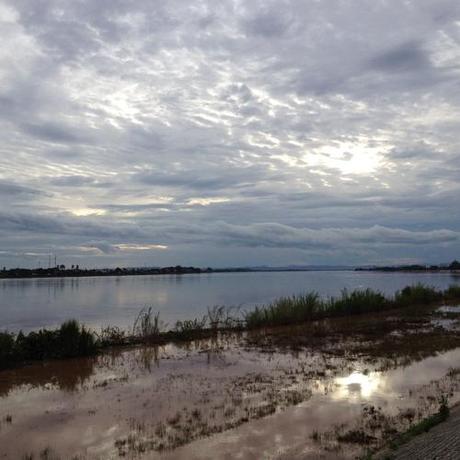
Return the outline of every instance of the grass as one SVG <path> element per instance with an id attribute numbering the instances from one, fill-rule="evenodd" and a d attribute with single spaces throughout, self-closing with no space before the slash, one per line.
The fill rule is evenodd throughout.
<path id="1" fill-rule="evenodd" d="M 427 432 L 435 426 L 447 420 L 450 414 L 447 397 L 442 396 L 440 400 L 440 404 L 438 412 L 428 417 L 413 425 L 407 430 L 392 441 L 391 446 L 392 449 L 396 449 L 409 441 L 413 438 L 423 433 Z"/>
<path id="2" fill-rule="evenodd" d="M 444 292 L 444 296 L 448 299 L 459 299 L 460 297 L 460 285 L 452 285 Z"/>
<path id="3" fill-rule="evenodd" d="M 404 307 L 418 305 L 426 305 L 441 300 L 448 293 L 450 288 L 445 293 L 434 288 L 419 283 L 412 286 L 408 286 L 396 293 L 394 301 L 396 307 L 397 306 Z M 460 291 L 460 287 L 456 289 Z"/>
<path id="4" fill-rule="evenodd" d="M 324 300 L 315 292 L 294 296 L 282 297 L 267 305 L 257 307 L 240 315 L 239 310 L 232 307 L 216 306 L 208 309 L 207 315 L 200 319 L 178 321 L 173 329 L 166 331 L 166 326 L 160 319 L 159 312 L 155 313 L 151 307 L 142 309 L 135 319 L 131 335 L 116 327 L 108 327 L 101 329 L 100 333 L 92 332 L 75 320 L 66 321 L 60 328 L 53 330 L 42 329 L 25 335 L 21 331 L 17 335 L 7 332 L 0 332 L 0 370 L 31 361 L 92 355 L 102 348 L 135 343 L 163 343 L 167 341 L 186 341 L 211 337 L 220 331 L 229 330 L 250 330 L 275 326 L 299 324 L 326 318 L 341 317 L 345 318 L 366 313 L 375 313 L 398 308 L 411 315 L 417 316 L 420 307 L 444 300 L 449 302 L 460 298 L 460 286 L 452 286 L 443 292 L 421 284 L 405 287 L 391 298 L 385 297 L 382 293 L 370 289 L 349 291 L 343 290 L 339 297 Z"/>
<path id="5" fill-rule="evenodd" d="M 59 329 L 53 330 L 42 329 L 37 332 L 31 332 L 26 335 L 20 332 L 16 335 L 6 332 L 0 332 L 0 369 L 8 368 L 20 363 L 29 361 L 59 358 L 69 358 L 79 356 L 88 356 L 96 353 L 98 346 L 94 334 L 81 325 L 75 320 L 70 320 L 63 323 Z"/>
<path id="6" fill-rule="evenodd" d="M 323 304 L 320 299 L 318 294 L 314 292 L 308 294 L 296 296 L 284 297 L 279 298 L 267 306 L 257 307 L 253 310 L 245 313 L 245 319 L 246 327 L 250 329 L 264 326 L 284 325 L 288 324 L 304 322 L 317 319 L 322 312 L 323 308 Z"/>
<path id="7" fill-rule="evenodd" d="M 293 324 L 333 317 L 358 315 L 365 313 L 374 313 L 386 310 L 400 308 L 406 309 L 406 313 L 417 314 L 417 307 L 430 304 L 444 300 L 460 299 L 460 286 L 452 286 L 445 291 L 439 291 L 434 288 L 420 284 L 412 285 L 397 292 L 393 298 L 387 298 L 381 292 L 370 289 L 349 291 L 343 290 L 340 297 L 324 300 L 315 292 L 308 293 L 298 296 L 282 297 L 267 305 L 256 307 L 252 310 L 245 313 L 245 324 L 248 329 Z"/>
<path id="8" fill-rule="evenodd" d="M 166 326 L 160 321 L 159 317 L 160 313 L 158 312 L 154 314 L 152 311 L 152 307 L 148 307 L 141 310 L 136 319 L 133 326 L 133 336 L 140 337 L 143 341 L 148 342 L 154 342 L 158 341 L 162 331 Z"/>

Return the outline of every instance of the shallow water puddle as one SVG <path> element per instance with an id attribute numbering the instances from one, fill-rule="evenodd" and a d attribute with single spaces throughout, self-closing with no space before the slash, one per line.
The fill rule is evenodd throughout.
<path id="1" fill-rule="evenodd" d="M 245 347 L 238 340 L 199 342 L 184 348 L 174 346 L 137 348 L 107 353 L 96 358 L 52 362 L 0 373 L 0 458 L 19 458 L 28 452 L 37 455 L 48 446 L 65 459 L 77 453 L 83 458 L 115 458 L 119 456 L 174 459 L 269 458 L 286 455 L 291 458 L 321 451 L 325 444 L 311 438 L 312 433 L 330 430 L 335 426 L 352 423 L 362 417 L 363 408 L 370 405 L 381 407 L 386 414 L 395 415 L 409 407 L 418 407 L 423 413 L 438 405 L 437 396 L 440 392 L 452 392 L 451 402 L 459 399 L 457 374 L 441 378 L 460 362 L 460 348 L 401 368 L 382 372 L 372 370 L 383 367 L 380 361 L 372 368 L 357 359 L 330 357 L 317 353 L 272 351 L 268 353 Z M 27 439 L 27 443 L 10 443 L 10 439 Z M 342 455 L 350 454 L 354 449 L 347 449 Z"/>

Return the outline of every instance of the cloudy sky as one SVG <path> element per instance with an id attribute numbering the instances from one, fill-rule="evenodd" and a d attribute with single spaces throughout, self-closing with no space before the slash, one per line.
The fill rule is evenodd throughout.
<path id="1" fill-rule="evenodd" d="M 86 266 L 190 264 L 202 266 L 440 262 L 460 257 L 460 9 L 459 0 L 221 0 L 0 0 L 0 265 L 13 266 L 48 265 L 48 253 L 58 254 L 58 262 Z"/>

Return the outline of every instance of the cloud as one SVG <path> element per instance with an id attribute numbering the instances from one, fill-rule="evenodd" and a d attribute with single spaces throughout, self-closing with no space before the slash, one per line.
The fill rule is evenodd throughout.
<path id="1" fill-rule="evenodd" d="M 6 197 L 25 196 L 35 196 L 45 194 L 45 193 L 39 190 L 17 184 L 13 182 L 0 180 L 0 196 Z"/>
<path id="2" fill-rule="evenodd" d="M 384 52 L 371 60 L 371 67 L 376 70 L 380 70 L 392 73 L 396 72 L 417 71 L 424 70 L 431 67 L 431 63 L 428 55 L 421 47 L 420 43 L 414 42 L 407 42 Z"/>
<path id="3" fill-rule="evenodd" d="M 375 226 L 368 228 L 323 228 L 319 229 L 299 228 L 273 223 L 264 223 L 247 226 L 237 226 L 225 223 L 221 223 L 216 226 L 215 235 L 228 243 L 236 244 L 244 246 L 260 246 L 264 247 L 308 249 L 320 247 L 335 248 L 354 246 L 360 246 L 377 245 L 382 247 L 390 245 L 402 246 L 407 245 L 433 245 L 441 243 L 458 243 L 460 239 L 460 233 L 444 229 L 424 232 L 409 231 L 403 229 Z"/>
<path id="4" fill-rule="evenodd" d="M 457 1 L 401 0 L 394 3 L 332 0 L 326 2 L 289 0 L 241 2 L 204 0 L 190 3 L 111 0 L 68 2 L 57 0 L 5 0 L 0 7 L 2 43 L 0 55 L 0 233 L 6 264 L 23 263 L 13 255 L 56 252 L 71 263 L 122 265 L 173 263 L 224 265 L 310 263 L 360 263 L 423 258 L 431 263 L 450 258 L 460 250 L 458 205 L 459 177 L 458 107 L 460 103 L 458 23 L 460 8 Z"/>

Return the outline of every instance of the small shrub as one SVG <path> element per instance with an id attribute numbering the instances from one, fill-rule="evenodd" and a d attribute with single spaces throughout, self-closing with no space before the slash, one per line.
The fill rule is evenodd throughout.
<path id="1" fill-rule="evenodd" d="M 92 354 L 96 351 L 96 345 L 94 335 L 83 326 L 82 326 L 75 320 L 69 320 L 62 324 L 59 330 L 59 351 L 58 353 L 59 357 L 67 357 L 86 356 Z"/>

